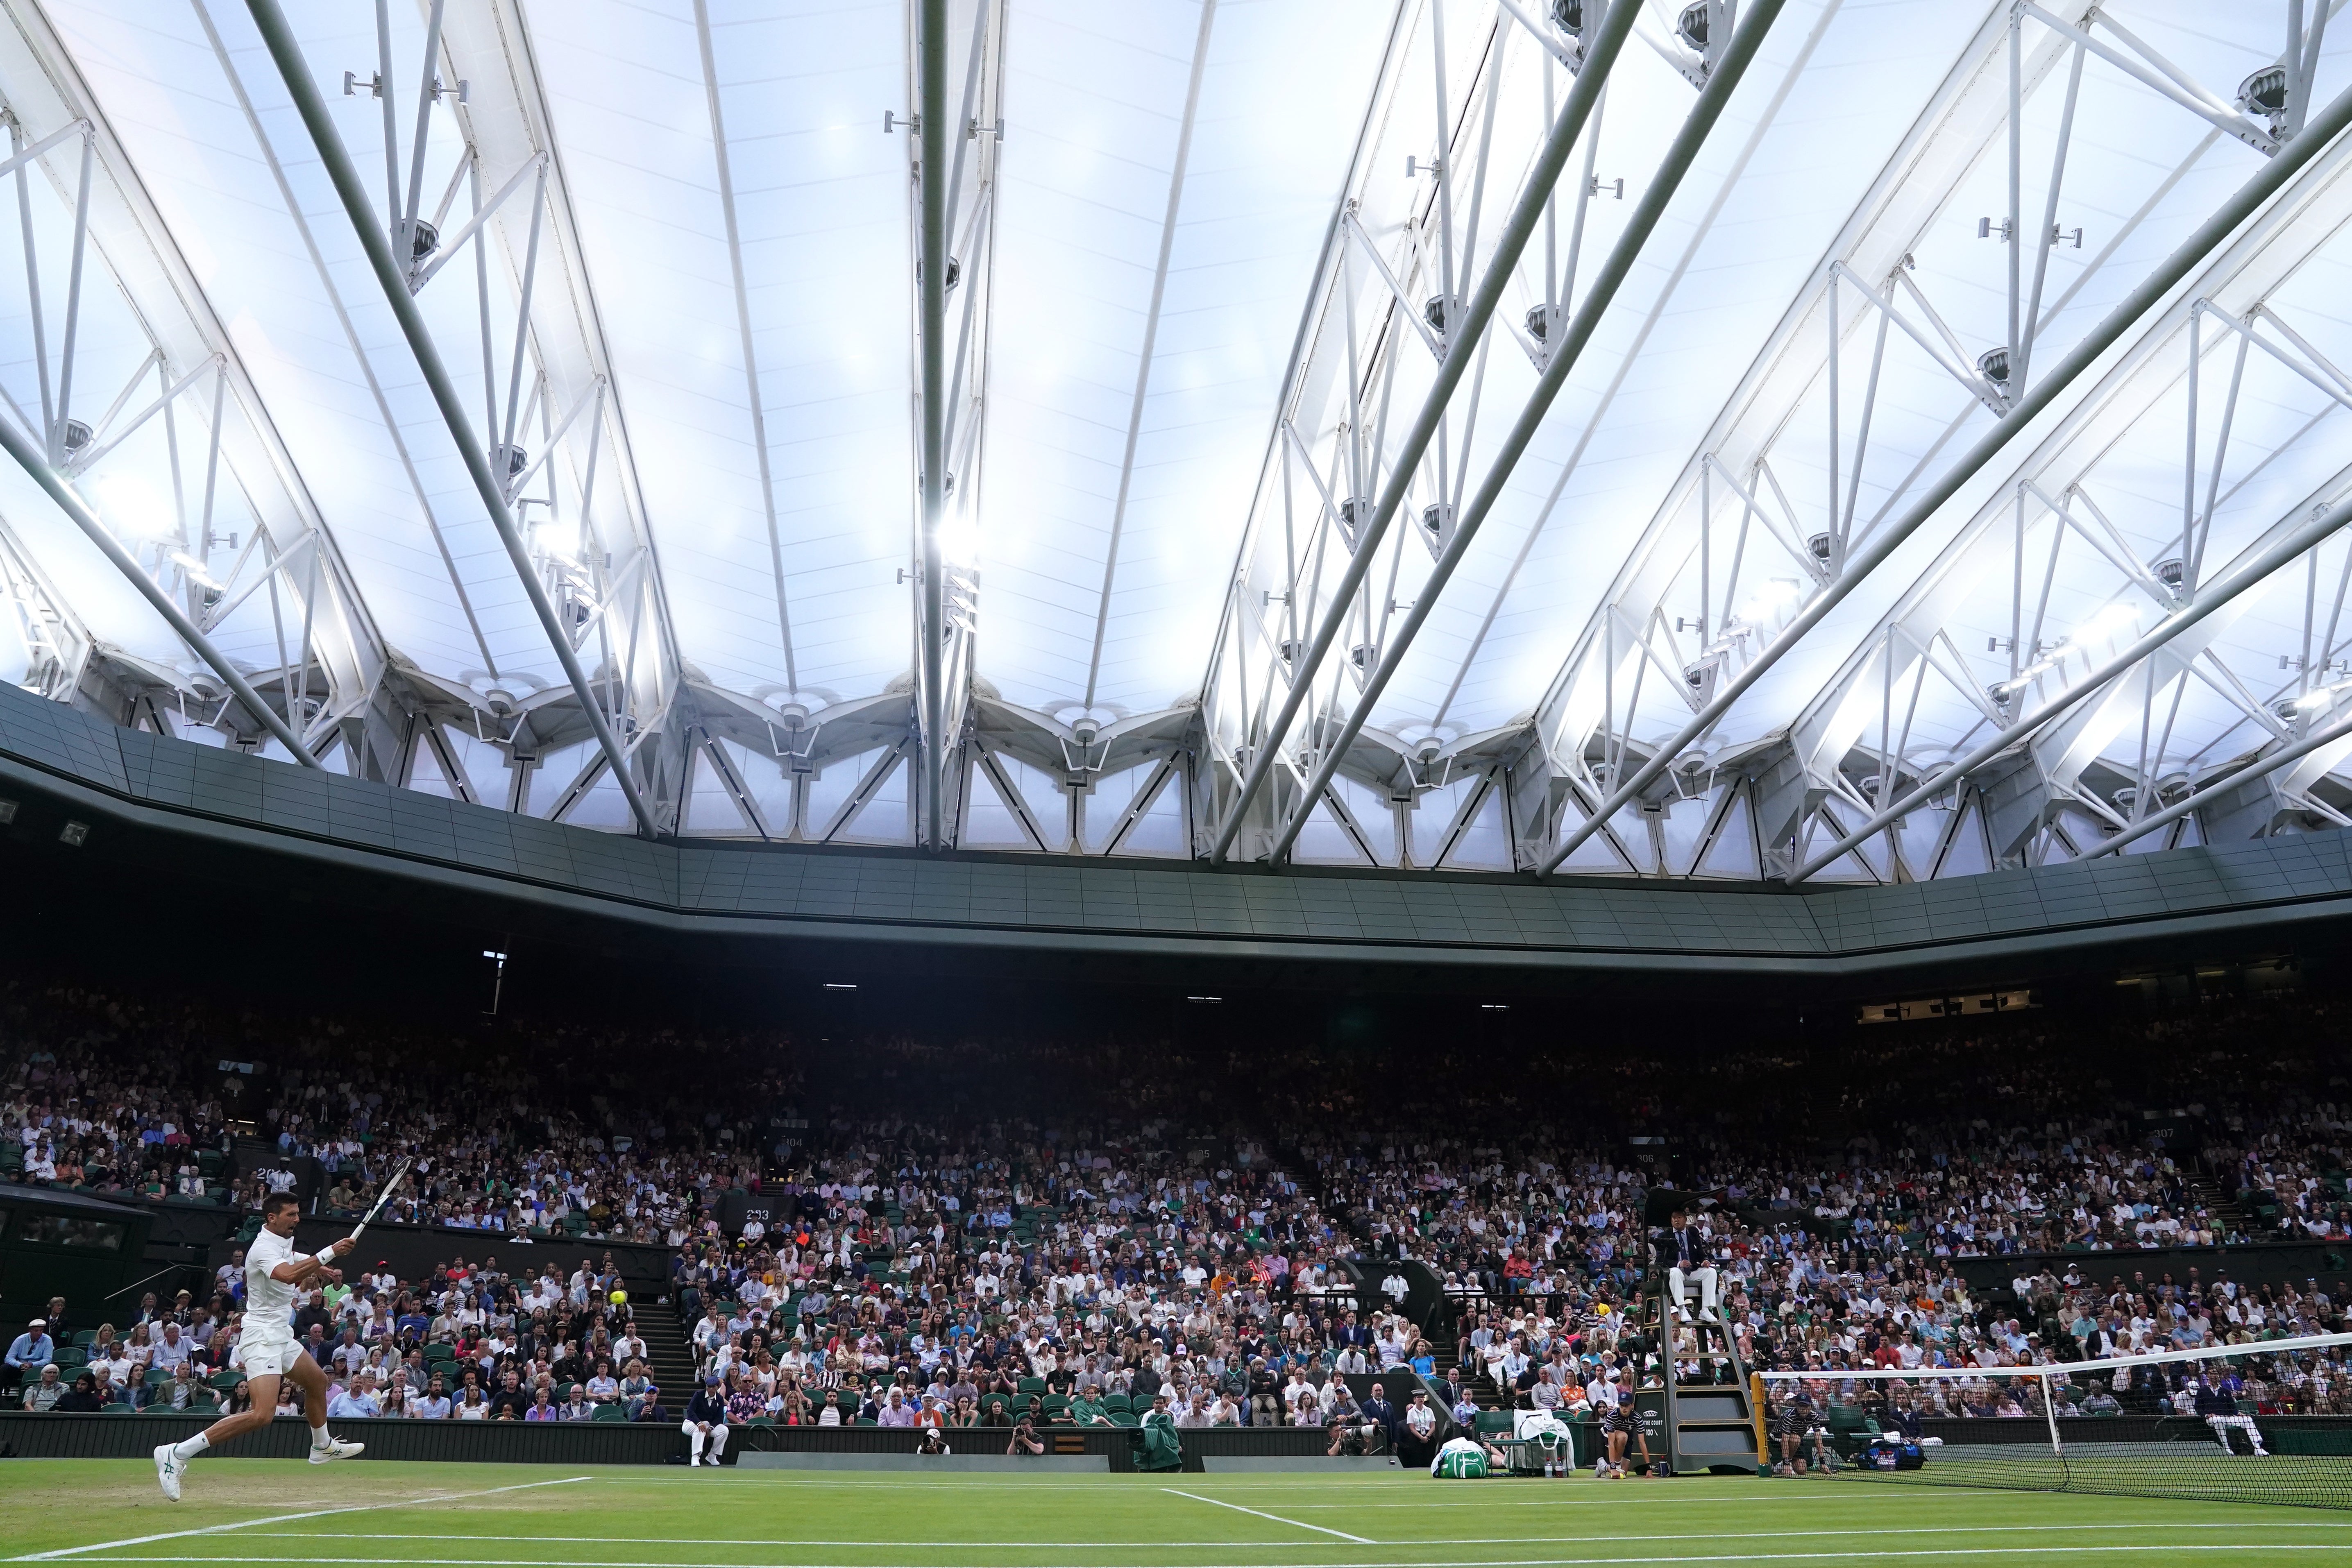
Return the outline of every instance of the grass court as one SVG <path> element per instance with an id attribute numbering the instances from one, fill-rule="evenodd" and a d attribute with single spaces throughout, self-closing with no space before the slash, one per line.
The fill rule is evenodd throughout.
<path id="1" fill-rule="evenodd" d="M 1394 1568 L 1428 1563 L 1474 1568 L 1630 1563 L 1916 1561 L 1943 1564 L 2352 1562 L 2352 1515 L 2310 1509 L 1901 1487 L 1849 1479 L 1505 1480 L 1446 1483 L 1411 1474 L 982 1477 L 353 1463 L 320 1469 L 298 1461 L 212 1459 L 192 1465 L 181 1503 L 163 1500 L 147 1461 L 16 1461 L 0 1466 L 1 1562 L 480 1568 L 560 1563 L 571 1568 Z"/>

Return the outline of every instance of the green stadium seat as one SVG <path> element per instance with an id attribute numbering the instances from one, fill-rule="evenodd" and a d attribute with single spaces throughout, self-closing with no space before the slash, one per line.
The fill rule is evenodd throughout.
<path id="1" fill-rule="evenodd" d="M 102 1409 L 102 1414 L 130 1414 L 133 1412 L 133 1406 L 127 1403 L 119 1402 L 107 1405 Z"/>
<path id="2" fill-rule="evenodd" d="M 1103 1396 L 1102 1403 L 1107 1413 L 1115 1415 L 1125 1412 L 1131 1413 L 1132 1404 L 1129 1395 L 1113 1393 Z"/>
<path id="3" fill-rule="evenodd" d="M 607 1403 L 596 1406 L 591 1418 L 593 1422 L 625 1422 L 628 1419 L 625 1407 L 616 1403 Z"/>
<path id="4" fill-rule="evenodd" d="M 1016 1389 L 1024 1402 L 1032 1395 L 1044 1396 L 1046 1391 L 1046 1384 L 1043 1378 L 1031 1376 L 1020 1379 Z"/>
<path id="5" fill-rule="evenodd" d="M 71 1337 L 71 1343 L 77 1346 L 87 1347 L 94 1343 L 96 1337 L 96 1330 L 81 1330 L 74 1333 Z"/>

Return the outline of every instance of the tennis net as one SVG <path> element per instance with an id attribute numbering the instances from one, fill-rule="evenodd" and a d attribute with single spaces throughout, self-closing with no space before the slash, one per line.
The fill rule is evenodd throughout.
<path id="1" fill-rule="evenodd" d="M 1759 1405 L 1766 1413 L 1769 1448 L 1781 1473 L 1818 1473 L 1899 1483 L 2352 1508 L 2352 1334 L 2329 1334 L 2036 1366 L 1806 1370 L 1757 1374 Z"/>

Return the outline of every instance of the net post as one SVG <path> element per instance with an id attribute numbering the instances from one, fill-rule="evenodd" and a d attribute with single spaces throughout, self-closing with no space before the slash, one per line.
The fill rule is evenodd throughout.
<path id="1" fill-rule="evenodd" d="M 1772 1460 L 1768 1446 L 1767 1383 L 1760 1372 L 1751 1371 L 1749 1375 L 1751 1416 L 1759 1474 L 1771 1469 Z"/>
<path id="2" fill-rule="evenodd" d="M 2063 1445 L 2056 1424 L 2054 1396 L 2051 1383 L 2051 1372 L 2045 1369 L 2038 1372 L 2042 1385 L 2045 1416 L 2053 1453 L 2063 1459 Z"/>
<path id="3" fill-rule="evenodd" d="M 2050 1371 L 2045 1369 L 2040 1375 L 2045 1416 L 2054 1459 L 2060 1472 L 2060 1490 L 2067 1490 L 2071 1479 L 2063 1446 L 2056 1422 L 2055 1403 Z"/>

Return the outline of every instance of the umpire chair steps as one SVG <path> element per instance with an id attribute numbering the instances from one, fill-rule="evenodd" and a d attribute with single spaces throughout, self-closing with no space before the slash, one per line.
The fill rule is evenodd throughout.
<path id="1" fill-rule="evenodd" d="M 1664 1410 L 1667 1459 L 1675 1475 L 1711 1471 L 1752 1475 L 1769 1459 L 1759 1451 L 1750 1376 L 1739 1355 L 1737 1342 L 1726 1324 L 1699 1318 L 1682 1323 L 1661 1278 L 1656 1281 L 1653 1302 L 1664 1396 Z M 1685 1364 L 1696 1364 L 1686 1376 Z"/>

